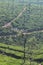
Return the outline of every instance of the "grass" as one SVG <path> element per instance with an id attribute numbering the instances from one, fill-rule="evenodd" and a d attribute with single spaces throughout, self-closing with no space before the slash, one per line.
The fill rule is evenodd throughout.
<path id="1" fill-rule="evenodd" d="M 3 43 L 0 43 L 0 47 L 2 46 L 2 47 L 6 47 L 6 49 L 5 48 L 0 48 L 0 50 L 6 52 L 6 53 L 15 54 L 15 55 L 23 57 L 25 55 L 21 52 L 11 50 L 9 48 L 16 49 L 16 50 L 22 50 L 22 46 L 11 46 L 10 44 L 8 49 L 7 49 L 8 45 Z M 2 55 L 0 58 L 2 57 L 2 58 L 5 57 L 4 60 L 3 59 L 0 59 L 0 65 L 3 62 L 3 64 L 2 64 L 3 65 L 3 64 L 6 64 L 7 65 L 7 60 L 10 61 L 9 59 L 11 59 L 11 64 L 13 65 L 15 63 L 15 65 L 18 65 L 16 63 L 19 62 L 19 59 L 17 60 L 17 62 L 13 62 L 13 60 L 12 59 L 14 59 L 15 60 L 16 59 L 9 56 L 3 55 L 1 53 L 0 55 Z M 31 56 L 33 59 L 43 59 L 43 54 L 40 54 L 40 53 L 43 53 L 43 49 L 34 50 L 36 49 L 32 50 L 34 54 L 35 53 L 34 55 Z M 26 65 L 28 65 L 29 64 L 29 61 L 28 60 L 26 60 L 26 63 L 28 63 Z M 37 65 L 37 63 L 34 62 L 31 63 Z M 10 65 L 10 62 L 8 62 L 9 65 Z M 29 57 L 29 55 L 28 56 Z M 39 52 L 40 51 L 40 52 Z M 26 56 L 27 57 L 27 56 Z M 21 60 L 21 59 L 20 59 Z M 20 61 L 21 62 L 21 61 Z M 20 64 L 20 63 L 19 64 Z"/>
<path id="2" fill-rule="evenodd" d="M 19 65 L 23 62 L 22 61 L 21 59 L 17 59 L 4 55 L 0 54 L 0 65 Z"/>
<path id="3" fill-rule="evenodd" d="M 0 65 L 21 65 L 23 62 L 24 61 L 20 59 L 16 59 L 5 55 L 0 54 Z M 29 59 L 27 62 L 27 59 L 24 65 L 30 65 Z M 37 63 L 36 62 L 32 62 L 33 65 L 37 65 Z"/>
<path id="4" fill-rule="evenodd" d="M 13 45 L 9 45 L 2 43 L 0 43 L 0 46 L 7 47 L 18 50 L 23 50 L 23 47 L 21 46 Z"/>
<path id="5" fill-rule="evenodd" d="M 7 49 L 0 48 L 1 51 L 3 51 L 7 53 L 14 54 L 18 56 L 23 56 L 23 53 L 21 52 L 11 50 Z"/>

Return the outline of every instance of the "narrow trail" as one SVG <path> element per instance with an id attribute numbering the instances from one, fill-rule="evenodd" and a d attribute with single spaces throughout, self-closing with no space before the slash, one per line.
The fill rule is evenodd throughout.
<path id="1" fill-rule="evenodd" d="M 3 33 L 0 34 L 0 39 L 2 36 L 6 37 L 4 36 L 9 36 L 16 37 L 20 35 L 22 32 L 23 35 L 27 35 L 39 33 L 43 33 L 43 30 L 39 30 L 37 31 L 27 32 L 15 31 L 19 33 L 16 35 L 13 33 L 6 34 L 8 33 L 1 34 Z"/>
<path id="2" fill-rule="evenodd" d="M 3 26 L 2 27 L 2 28 L 6 28 L 12 25 L 11 24 L 11 23 L 17 20 L 23 13 L 26 9 L 26 7 L 24 7 L 23 11 L 20 12 L 19 15 L 10 22 L 6 24 Z"/>
<path id="3" fill-rule="evenodd" d="M 25 33 L 23 33 L 24 35 L 29 34 L 31 34 L 39 32 L 39 33 L 42 32 L 43 34 L 43 30 L 40 30 L 31 32 Z"/>

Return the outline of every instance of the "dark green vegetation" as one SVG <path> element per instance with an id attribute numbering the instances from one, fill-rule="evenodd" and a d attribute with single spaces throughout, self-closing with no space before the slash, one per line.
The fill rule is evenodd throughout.
<path id="1" fill-rule="evenodd" d="M 18 0 L 20 1 L 16 0 L 12 1 L 14 0 L 0 0 L 0 65 L 21 65 L 22 64 L 23 65 L 24 60 L 24 52 L 25 54 L 25 64 L 24 65 L 36 65 L 41 63 L 42 65 L 43 63 L 43 2 L 39 3 L 40 2 L 36 2 L 36 0 L 34 0 L 34 3 L 33 0 L 31 0 L 31 2 L 29 5 L 29 0 L 23 0 L 25 1 L 21 0 L 22 1 Z M 20 13 L 20 11 L 21 13 L 26 6 L 26 9 L 22 14 L 17 20 L 12 22 L 11 25 L 12 26 L 7 28 L 3 28 L 1 27 L 8 23 L 10 22 L 17 17 Z M 20 30 L 22 30 L 25 34 L 27 32 L 32 34 L 28 34 L 24 35 L 23 34 Z M 24 47 L 24 43 L 25 45 L 25 50 Z M 37 32 L 33 33 L 35 32 L 33 31 L 37 31 Z M 38 33 L 39 30 L 41 31 L 39 32 Z M 25 39 L 26 37 L 26 41 Z"/>
<path id="2" fill-rule="evenodd" d="M 10 29 L 4 29 L 6 28 L 2 29 L 1 26 L 2 26 L 7 23 L 10 22 L 11 22 L 11 20 L 15 19 L 19 14 L 22 10 L 23 12 L 24 7 L 27 7 L 26 11 L 24 11 L 24 12 L 16 21 L 12 22 L 12 26 L 14 30 L 14 28 L 24 29 L 31 30 L 29 31 L 36 30 L 42 30 L 43 28 L 43 5 L 41 4 L 37 4 L 31 3 L 29 6 L 29 1 L 28 3 L 24 3 L 25 1 L 21 3 L 21 1 L 16 1 L 14 0 L 14 2 L 11 0 L 12 1 L 7 1 L 3 0 L 5 1 L 0 2 L 0 29 L 2 30 L 0 31 L 7 32 L 12 32 L 10 27 Z M 25 20 L 24 21 L 24 19 L 25 19 Z M 27 0 L 27 1 L 28 1 L 28 0 Z"/>

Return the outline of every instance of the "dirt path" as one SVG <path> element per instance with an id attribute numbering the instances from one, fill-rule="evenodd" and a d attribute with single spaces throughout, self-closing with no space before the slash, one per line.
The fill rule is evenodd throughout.
<path id="1" fill-rule="evenodd" d="M 19 15 L 10 22 L 6 24 L 3 26 L 1 27 L 4 28 L 11 26 L 11 23 L 17 20 L 23 13 L 26 9 L 26 7 L 24 7 L 23 11 L 19 13 Z"/>
<path id="2" fill-rule="evenodd" d="M 25 35 L 28 34 L 26 35 L 30 34 L 39 32 L 43 32 L 43 30 L 38 30 L 40 31 L 35 31 L 26 33 L 22 33 Z"/>
<path id="3" fill-rule="evenodd" d="M 27 32 L 15 31 L 19 33 L 16 35 L 14 33 L 10 33 L 6 34 L 7 33 L 3 34 L 1 32 L 0 37 L 1 39 L 2 36 L 6 36 L 4 37 L 9 36 L 16 37 L 20 35 L 21 35 L 21 33 L 24 35 L 28 35 L 38 33 L 43 33 L 43 30 L 39 30 L 37 31 Z"/>

